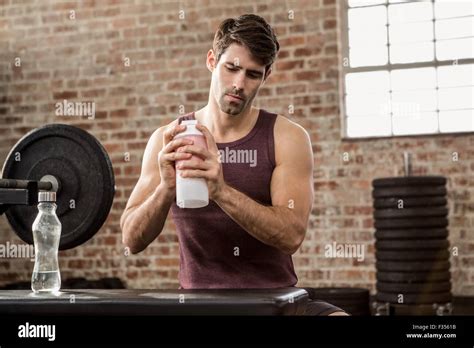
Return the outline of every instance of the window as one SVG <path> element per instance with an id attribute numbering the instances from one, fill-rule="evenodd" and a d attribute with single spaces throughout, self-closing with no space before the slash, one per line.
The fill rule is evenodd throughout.
<path id="1" fill-rule="evenodd" d="M 392 0 L 341 0 L 342 30 L 342 67 L 341 84 L 343 92 L 341 100 L 345 138 L 394 136 L 462 132 L 474 132 L 474 0 L 428 0 L 414 1 Z"/>

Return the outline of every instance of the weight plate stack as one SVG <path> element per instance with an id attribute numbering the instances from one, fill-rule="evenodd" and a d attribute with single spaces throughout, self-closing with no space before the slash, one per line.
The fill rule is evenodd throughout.
<path id="1" fill-rule="evenodd" d="M 352 316 L 370 316 L 370 297 L 369 290 L 362 288 L 343 288 L 327 287 L 325 288 L 304 288 L 308 293 L 310 300 L 321 300 L 334 305 L 344 310 Z"/>
<path id="2" fill-rule="evenodd" d="M 373 191 L 372 191 L 374 211 L 376 271 L 376 301 L 390 304 L 397 307 L 396 314 L 419 313 L 427 313 L 426 308 L 434 308 L 432 304 L 447 303 L 451 301 L 451 293 L 448 230 L 448 216 L 446 182 L 446 178 L 441 176 L 409 176 L 405 177 L 382 178 L 373 180 Z"/>

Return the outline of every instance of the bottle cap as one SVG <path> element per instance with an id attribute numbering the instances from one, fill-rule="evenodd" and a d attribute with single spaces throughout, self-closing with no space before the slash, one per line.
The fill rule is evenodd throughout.
<path id="1" fill-rule="evenodd" d="M 38 202 L 56 202 L 56 192 L 48 191 L 40 191 L 38 194 Z"/>
<path id="2" fill-rule="evenodd" d="M 199 122 L 195 119 L 193 120 L 183 120 L 181 123 L 181 125 L 197 125 L 198 123 Z"/>

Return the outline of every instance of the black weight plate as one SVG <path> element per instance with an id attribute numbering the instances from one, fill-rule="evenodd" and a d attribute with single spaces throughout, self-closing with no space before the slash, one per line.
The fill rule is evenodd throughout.
<path id="1" fill-rule="evenodd" d="M 448 229 L 434 229 L 412 229 L 392 230 L 386 229 L 380 230 L 376 230 L 375 235 L 376 240 L 399 240 L 422 239 L 437 239 L 446 238 L 448 235 Z"/>
<path id="2" fill-rule="evenodd" d="M 377 282 L 376 287 L 378 292 L 395 293 L 399 293 L 403 294 L 410 293 L 428 293 L 451 292 L 451 282 L 440 282 L 414 283 L 410 284 L 396 283 L 391 283 Z"/>
<path id="3" fill-rule="evenodd" d="M 404 251 L 400 250 L 394 251 L 382 251 L 378 250 L 375 254 L 376 259 L 382 261 L 388 260 L 399 261 L 411 261 L 434 260 L 448 260 L 450 255 L 448 250 L 425 250 L 421 251 L 421 252 L 417 250 L 413 251 Z"/>
<path id="4" fill-rule="evenodd" d="M 392 198 L 397 197 L 402 198 L 407 197 L 430 196 L 439 196 L 446 195 L 447 191 L 445 186 L 407 186 L 403 187 L 376 188 L 374 188 L 371 195 L 375 198 L 383 198 L 387 197 Z"/>
<path id="5" fill-rule="evenodd" d="M 379 240 L 375 242 L 375 246 L 376 250 L 412 250 L 414 249 L 418 251 L 423 252 L 427 249 L 441 249 L 446 250 L 449 246 L 449 241 L 446 239 L 427 239 L 425 240 L 405 240 L 401 241 L 397 240 L 389 240 L 391 241 L 383 240 Z"/>
<path id="6" fill-rule="evenodd" d="M 376 219 L 373 226 L 377 229 L 388 229 L 411 228 L 424 227 L 428 228 L 437 227 L 444 227 L 448 226 L 449 222 L 447 218 L 441 217 L 431 217 L 427 218 L 408 218 L 386 219 Z"/>
<path id="7" fill-rule="evenodd" d="M 115 190 L 113 168 L 107 153 L 98 140 L 82 129 L 68 125 L 58 124 L 51 124 L 33 130 L 20 139 L 18 143 L 12 148 L 4 164 L 2 174 L 3 178 L 39 181 L 43 176 L 48 174 L 56 177 L 60 183 L 60 189 L 57 195 L 57 214 L 62 225 L 62 229 L 59 249 L 63 250 L 75 247 L 89 240 L 100 228 L 107 217 L 112 205 Z M 33 240 L 31 228 L 34 220 L 38 213 L 37 206 L 21 206 L 17 205 L 10 208 L 6 213 L 9 222 L 16 234 L 25 242 L 32 244 Z M 15 161 L 16 152 L 20 154 L 20 161 Z M 75 207 L 71 210 L 70 200 L 74 200 Z"/>
<path id="8" fill-rule="evenodd" d="M 376 267 L 377 271 L 398 272 L 418 272 L 441 271 L 449 271 L 450 265 L 449 261 L 425 261 L 421 262 L 409 261 L 380 261 L 376 260 Z"/>
<path id="9" fill-rule="evenodd" d="M 413 208 L 391 209 L 376 209 L 374 212 L 374 217 L 378 219 L 406 218 L 417 217 L 426 217 L 437 216 L 446 217 L 448 214 L 448 209 L 444 207 L 431 207 L 427 208 L 425 207 L 421 208 L 419 207 L 417 208 Z"/>
<path id="10" fill-rule="evenodd" d="M 344 300 L 359 300 L 364 301 L 369 299 L 369 290 L 361 288 L 341 288 L 326 287 L 322 288 L 304 288 L 308 293 L 310 299 L 315 300 Z"/>
<path id="11" fill-rule="evenodd" d="M 443 303 L 450 302 L 452 297 L 450 292 L 442 292 L 440 293 L 435 293 L 407 294 L 403 294 L 403 304 L 416 304 L 439 303 Z M 399 303 L 399 295 L 401 294 L 392 293 L 378 292 L 376 295 L 376 300 L 381 301 L 393 303 Z"/>
<path id="12" fill-rule="evenodd" d="M 373 179 L 372 183 L 374 187 L 382 187 L 405 186 L 409 186 L 413 185 L 415 186 L 432 185 L 430 186 L 437 185 L 445 185 L 447 181 L 445 177 L 441 176 L 410 176 L 406 177 L 397 177 L 383 178 Z"/>
<path id="13" fill-rule="evenodd" d="M 414 283 L 437 282 L 445 282 L 449 281 L 451 277 L 449 271 L 418 272 L 390 272 L 380 271 L 376 273 L 376 277 L 377 281 L 386 282 Z"/>
<path id="14" fill-rule="evenodd" d="M 390 208 L 394 209 L 398 209 L 401 203 L 403 204 L 403 208 L 419 207 L 440 206 L 447 206 L 447 200 L 445 194 L 440 196 L 431 196 L 409 197 L 402 197 L 398 198 L 394 197 L 390 198 L 378 198 L 374 200 L 373 204 L 374 208 L 379 209 Z"/>

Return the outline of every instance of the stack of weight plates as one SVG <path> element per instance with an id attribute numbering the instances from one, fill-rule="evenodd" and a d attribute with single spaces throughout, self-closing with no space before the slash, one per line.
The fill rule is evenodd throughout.
<path id="1" fill-rule="evenodd" d="M 368 289 L 360 288 L 337 288 L 331 287 L 329 288 L 304 288 L 308 293 L 310 300 L 321 300 L 334 305 L 344 310 L 352 316 L 370 316 L 370 295 Z"/>
<path id="2" fill-rule="evenodd" d="M 432 307 L 434 303 L 443 304 L 451 301 L 450 267 L 448 247 L 448 214 L 446 194 L 446 178 L 439 176 L 409 176 L 402 177 L 375 179 L 373 185 L 375 232 L 376 241 L 375 245 L 377 289 L 376 301 L 380 302 L 411 306 Z M 418 308 L 413 308 L 415 313 Z"/>

